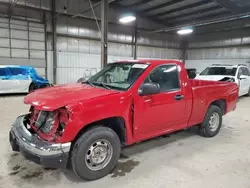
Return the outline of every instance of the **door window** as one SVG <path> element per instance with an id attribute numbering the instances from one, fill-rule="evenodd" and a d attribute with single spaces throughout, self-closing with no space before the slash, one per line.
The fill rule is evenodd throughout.
<path id="1" fill-rule="evenodd" d="M 0 68 L 0 76 L 6 76 L 6 69 L 4 68 Z"/>
<path id="2" fill-rule="evenodd" d="M 146 79 L 144 83 L 149 83 L 151 82 L 158 83 L 160 87 L 161 92 L 165 92 L 169 91 L 176 90 L 180 89 L 180 84 L 179 80 L 178 69 L 176 65 L 163 65 L 154 69 L 149 75 Z"/>
<path id="3" fill-rule="evenodd" d="M 243 73 L 243 75 L 248 76 L 250 76 L 250 73 L 248 68 L 244 67 L 242 67 Z"/>

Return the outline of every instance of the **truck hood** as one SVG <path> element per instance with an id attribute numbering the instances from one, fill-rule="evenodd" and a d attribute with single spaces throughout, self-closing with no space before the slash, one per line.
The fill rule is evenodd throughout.
<path id="1" fill-rule="evenodd" d="M 62 85 L 49 88 L 41 89 L 38 90 L 32 93 L 31 93 L 24 98 L 24 103 L 27 104 L 34 106 L 37 108 L 41 110 L 52 111 L 61 107 L 63 107 L 69 104 L 71 104 L 95 98 L 114 94 L 119 93 L 119 91 L 103 89 L 104 88 L 98 88 L 87 85 L 81 84 L 73 84 L 71 85 Z"/>
<path id="2" fill-rule="evenodd" d="M 233 76 L 221 75 L 197 75 L 195 79 L 200 80 L 204 80 L 217 81 L 221 80 L 226 77 L 231 78 L 233 78 Z"/>

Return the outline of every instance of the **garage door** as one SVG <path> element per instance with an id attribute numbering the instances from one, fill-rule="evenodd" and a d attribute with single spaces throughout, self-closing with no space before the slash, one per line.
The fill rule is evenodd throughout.
<path id="1" fill-rule="evenodd" d="M 0 65 L 26 65 L 34 67 L 40 75 L 45 77 L 46 64 L 45 57 L 45 44 L 44 25 L 40 23 L 33 22 L 21 20 L 2 18 L 0 18 Z"/>

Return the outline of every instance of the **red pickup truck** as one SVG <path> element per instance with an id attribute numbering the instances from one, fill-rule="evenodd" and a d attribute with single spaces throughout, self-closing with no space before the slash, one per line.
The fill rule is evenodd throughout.
<path id="1" fill-rule="evenodd" d="M 87 81 L 83 83 L 71 85 L 61 85 L 36 91 L 26 96 L 23 102 L 31 106 L 28 114 L 18 117 L 12 127 L 9 136 L 12 149 L 20 152 L 26 158 L 44 166 L 55 168 L 65 168 L 71 165 L 75 174 L 84 179 L 91 180 L 101 178 L 110 172 L 115 166 L 119 158 L 122 147 L 131 144 L 193 126 L 198 126 L 201 134 L 206 137 L 213 137 L 219 132 L 222 122 L 222 116 L 235 109 L 238 96 L 238 88 L 236 83 L 194 80 L 189 79 L 186 70 L 181 62 L 172 60 L 130 60 L 110 64 Z"/>

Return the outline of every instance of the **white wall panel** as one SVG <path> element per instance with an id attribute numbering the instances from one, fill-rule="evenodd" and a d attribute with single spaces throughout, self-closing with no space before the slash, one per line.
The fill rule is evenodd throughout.
<path id="1" fill-rule="evenodd" d="M 0 37 L 3 37 L 8 38 L 9 36 L 9 29 L 1 28 L 0 29 Z"/>
<path id="2" fill-rule="evenodd" d="M 36 41 L 29 41 L 30 43 L 30 49 L 44 50 L 45 49 L 45 45 L 44 41 L 40 42 Z"/>
<path id="3" fill-rule="evenodd" d="M 45 51 L 31 50 L 30 51 L 30 58 L 33 59 L 31 58 L 38 59 L 45 59 Z"/>
<path id="4" fill-rule="evenodd" d="M 12 57 L 29 58 L 28 57 L 28 50 L 16 49 L 11 49 Z"/>
<path id="5" fill-rule="evenodd" d="M 10 47 L 10 43 L 8 38 L 0 38 L 0 46 L 3 47 Z"/>
<path id="6" fill-rule="evenodd" d="M 28 39 L 28 31 L 13 30 L 11 30 L 11 36 L 12 38 L 23 39 Z"/>
<path id="7" fill-rule="evenodd" d="M 81 77 L 89 78 L 92 75 L 97 73 L 101 68 L 101 57 L 100 55 L 79 53 L 71 52 L 58 52 L 57 55 L 58 55 L 57 82 L 58 84 L 69 83 L 74 83 Z M 114 56 L 108 56 L 108 62 L 111 63 L 120 60 L 134 59 L 132 57 Z M 48 59 L 51 59 L 51 54 L 48 54 Z"/>
<path id="8" fill-rule="evenodd" d="M 11 40 L 11 47 L 14 48 L 21 48 L 28 49 L 28 41 L 26 40 L 12 39 Z"/>
<path id="9" fill-rule="evenodd" d="M 10 57 L 10 49 L 8 48 L 0 48 L 0 57 Z"/>
<path id="10" fill-rule="evenodd" d="M 30 38 L 30 40 L 35 40 L 38 41 L 36 40 L 40 41 L 44 41 L 45 35 L 44 37 L 44 33 L 34 32 L 30 32 L 29 36 Z"/>
<path id="11" fill-rule="evenodd" d="M 90 74 L 94 74 L 101 69 L 101 59 L 100 55 L 89 54 L 70 52 L 59 52 L 57 53 L 58 57 L 58 61 L 57 66 L 58 66 L 57 71 L 57 82 L 58 84 L 67 83 L 74 83 L 81 77 L 85 76 L 85 77 Z"/>
<path id="12" fill-rule="evenodd" d="M 176 49 L 159 48 L 153 47 L 142 46 L 138 46 L 138 55 L 139 57 L 148 58 L 154 58 L 171 59 L 180 59 L 181 55 L 181 51 Z"/>

